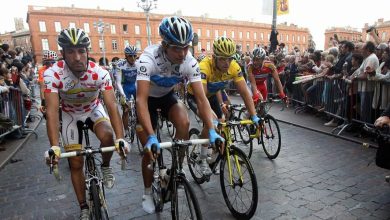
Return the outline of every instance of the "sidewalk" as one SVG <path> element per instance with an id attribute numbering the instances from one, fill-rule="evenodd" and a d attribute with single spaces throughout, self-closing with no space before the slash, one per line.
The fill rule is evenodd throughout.
<path id="1" fill-rule="evenodd" d="M 0 169 L 1 169 L 9 163 L 7 162 L 17 162 L 19 158 L 12 158 L 30 137 L 31 135 L 35 135 L 34 132 L 29 132 L 30 130 L 35 131 L 36 129 L 40 124 L 42 120 L 42 119 L 41 115 L 35 116 L 36 113 L 32 113 L 32 118 L 35 119 L 33 122 L 29 122 L 27 123 L 29 128 L 26 128 L 26 133 L 20 138 L 11 137 L 10 135 L 4 139 L 2 143 L 0 143 L 0 149 L 2 149 L 0 152 Z"/>

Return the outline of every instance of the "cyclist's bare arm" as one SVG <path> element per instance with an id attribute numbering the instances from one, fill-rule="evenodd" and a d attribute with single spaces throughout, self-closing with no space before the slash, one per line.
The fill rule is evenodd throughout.
<path id="1" fill-rule="evenodd" d="M 251 116 L 254 115 L 256 115 L 256 113 L 253 101 L 246 84 L 244 79 L 239 81 L 235 82 L 236 87 L 244 102 L 247 108 L 248 109 Z"/>
<path id="2" fill-rule="evenodd" d="M 219 104 L 223 104 L 223 100 L 221 90 L 217 92 L 216 95 L 217 99 Z"/>
<path id="3" fill-rule="evenodd" d="M 213 128 L 212 118 L 213 120 L 212 111 L 209 102 L 205 94 L 205 91 L 207 91 L 207 84 L 203 84 L 203 83 L 199 81 L 197 82 L 192 82 L 191 84 L 194 96 L 195 96 L 196 102 L 198 108 L 198 112 L 200 117 L 204 123 L 205 127 L 208 129 Z"/>
<path id="4" fill-rule="evenodd" d="M 121 71 L 117 71 L 119 72 L 116 72 L 115 77 L 116 88 L 120 93 L 123 96 L 125 96 L 125 94 L 121 83 L 122 81 Z"/>
<path id="5" fill-rule="evenodd" d="M 248 68 L 248 75 L 251 86 L 252 92 L 252 94 L 254 94 L 258 93 L 257 90 L 256 82 L 253 74 L 252 73 L 252 69 L 250 68 Z M 261 97 L 261 101 L 263 99 L 262 95 Z"/>
<path id="6" fill-rule="evenodd" d="M 138 120 L 147 136 L 154 134 L 150 118 L 150 115 L 148 107 L 148 101 L 150 86 L 150 81 L 144 80 L 137 80 L 137 88 L 136 107 Z"/>
<path id="7" fill-rule="evenodd" d="M 53 92 L 51 93 L 45 93 L 46 107 L 46 117 L 47 131 L 49 139 L 50 145 L 53 146 L 59 146 L 59 113 L 58 109 L 59 103 L 59 98 L 58 93 Z"/>
<path id="8" fill-rule="evenodd" d="M 123 126 L 120 114 L 116 105 L 114 90 L 112 89 L 110 90 L 105 90 L 102 92 L 103 96 L 103 100 L 108 112 L 113 129 L 115 133 L 117 139 L 125 137 L 124 136 Z"/>
<path id="9" fill-rule="evenodd" d="M 273 77 L 279 92 L 279 94 L 284 93 L 283 91 L 283 87 L 280 80 L 279 75 L 276 69 L 276 68 L 272 70 L 272 77 Z"/>

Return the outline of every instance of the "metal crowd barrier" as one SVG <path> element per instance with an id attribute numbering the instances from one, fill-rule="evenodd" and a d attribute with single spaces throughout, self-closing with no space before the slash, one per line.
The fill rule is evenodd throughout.
<path id="1" fill-rule="evenodd" d="M 313 80 L 306 82 L 293 85 L 293 88 L 289 95 L 292 104 L 296 106 L 295 111 L 297 113 L 301 112 L 307 109 L 315 109 L 337 119 L 342 121 L 341 125 L 335 128 L 333 132 L 338 131 L 339 136 L 344 130 L 344 129 L 353 124 L 366 124 L 373 125 L 376 119 L 390 103 L 390 80 L 380 80 L 355 79 L 352 81 L 341 79 L 318 78 Z"/>
<path id="2" fill-rule="evenodd" d="M 6 117 L 12 120 L 14 126 L 7 128 L 0 128 L 0 139 L 3 139 L 7 135 L 19 129 L 20 130 L 19 134 L 22 135 L 23 133 L 32 132 L 36 134 L 32 129 L 27 129 L 26 126 L 27 119 L 31 116 L 30 113 L 31 107 L 27 111 L 24 104 L 28 102 L 25 102 L 22 93 L 19 89 L 10 87 L 8 93 L 1 94 L 0 99 L 0 112 Z"/>

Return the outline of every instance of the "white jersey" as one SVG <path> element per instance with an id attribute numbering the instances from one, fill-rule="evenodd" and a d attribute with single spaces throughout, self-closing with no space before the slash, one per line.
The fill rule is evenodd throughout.
<path id="1" fill-rule="evenodd" d="M 196 59 L 188 52 L 182 64 L 172 64 L 168 59 L 165 54 L 161 45 L 153 45 L 146 48 L 143 53 L 140 57 L 136 64 L 137 68 L 137 80 L 145 80 L 151 82 L 150 87 L 150 91 L 149 96 L 154 97 L 161 97 L 169 93 L 177 83 L 185 81 L 183 80 L 187 78 L 190 83 L 194 82 L 201 81 L 201 77 L 198 63 Z"/>

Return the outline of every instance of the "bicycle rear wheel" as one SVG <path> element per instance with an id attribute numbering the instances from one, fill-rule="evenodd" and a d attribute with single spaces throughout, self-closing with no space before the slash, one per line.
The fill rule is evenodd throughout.
<path id="1" fill-rule="evenodd" d="M 254 214 L 257 208 L 258 198 L 258 188 L 255 173 L 251 164 L 249 160 L 245 154 L 238 148 L 234 146 L 230 146 L 229 154 L 230 152 L 229 158 L 227 158 L 226 153 L 224 155 L 220 165 L 220 182 L 223 196 L 228 208 L 233 215 L 235 217 L 239 219 L 250 219 Z M 228 165 L 228 159 L 231 166 L 232 184 L 230 181 L 230 173 Z M 243 177 L 240 179 L 240 171 Z"/>
<path id="2" fill-rule="evenodd" d="M 276 120 L 273 116 L 267 114 L 264 118 L 263 127 L 261 130 L 261 142 L 265 153 L 269 159 L 275 159 L 278 155 L 280 151 L 281 147 L 281 136 L 280 129 Z"/>
<path id="3" fill-rule="evenodd" d="M 201 161 L 200 157 L 202 145 L 192 145 L 187 148 L 187 161 L 190 173 L 196 183 L 200 184 L 204 183 L 206 179 L 205 179 L 200 167 Z M 189 138 L 192 139 L 199 139 L 200 137 L 200 132 L 199 130 L 195 128 L 191 128 L 189 134 Z"/>
<path id="4" fill-rule="evenodd" d="M 91 180 L 90 185 L 90 194 L 92 202 L 92 207 L 89 208 L 92 209 L 91 216 L 92 214 L 92 219 L 100 220 L 104 220 L 109 219 L 108 214 L 107 207 L 105 202 L 104 193 L 100 188 L 96 180 Z"/>
<path id="5" fill-rule="evenodd" d="M 185 176 L 179 175 L 176 179 L 176 192 L 172 194 L 173 199 L 171 200 L 173 208 L 172 209 L 172 219 L 182 220 L 201 220 L 202 218 L 201 212 L 198 201 L 196 197 L 194 192 Z"/>

